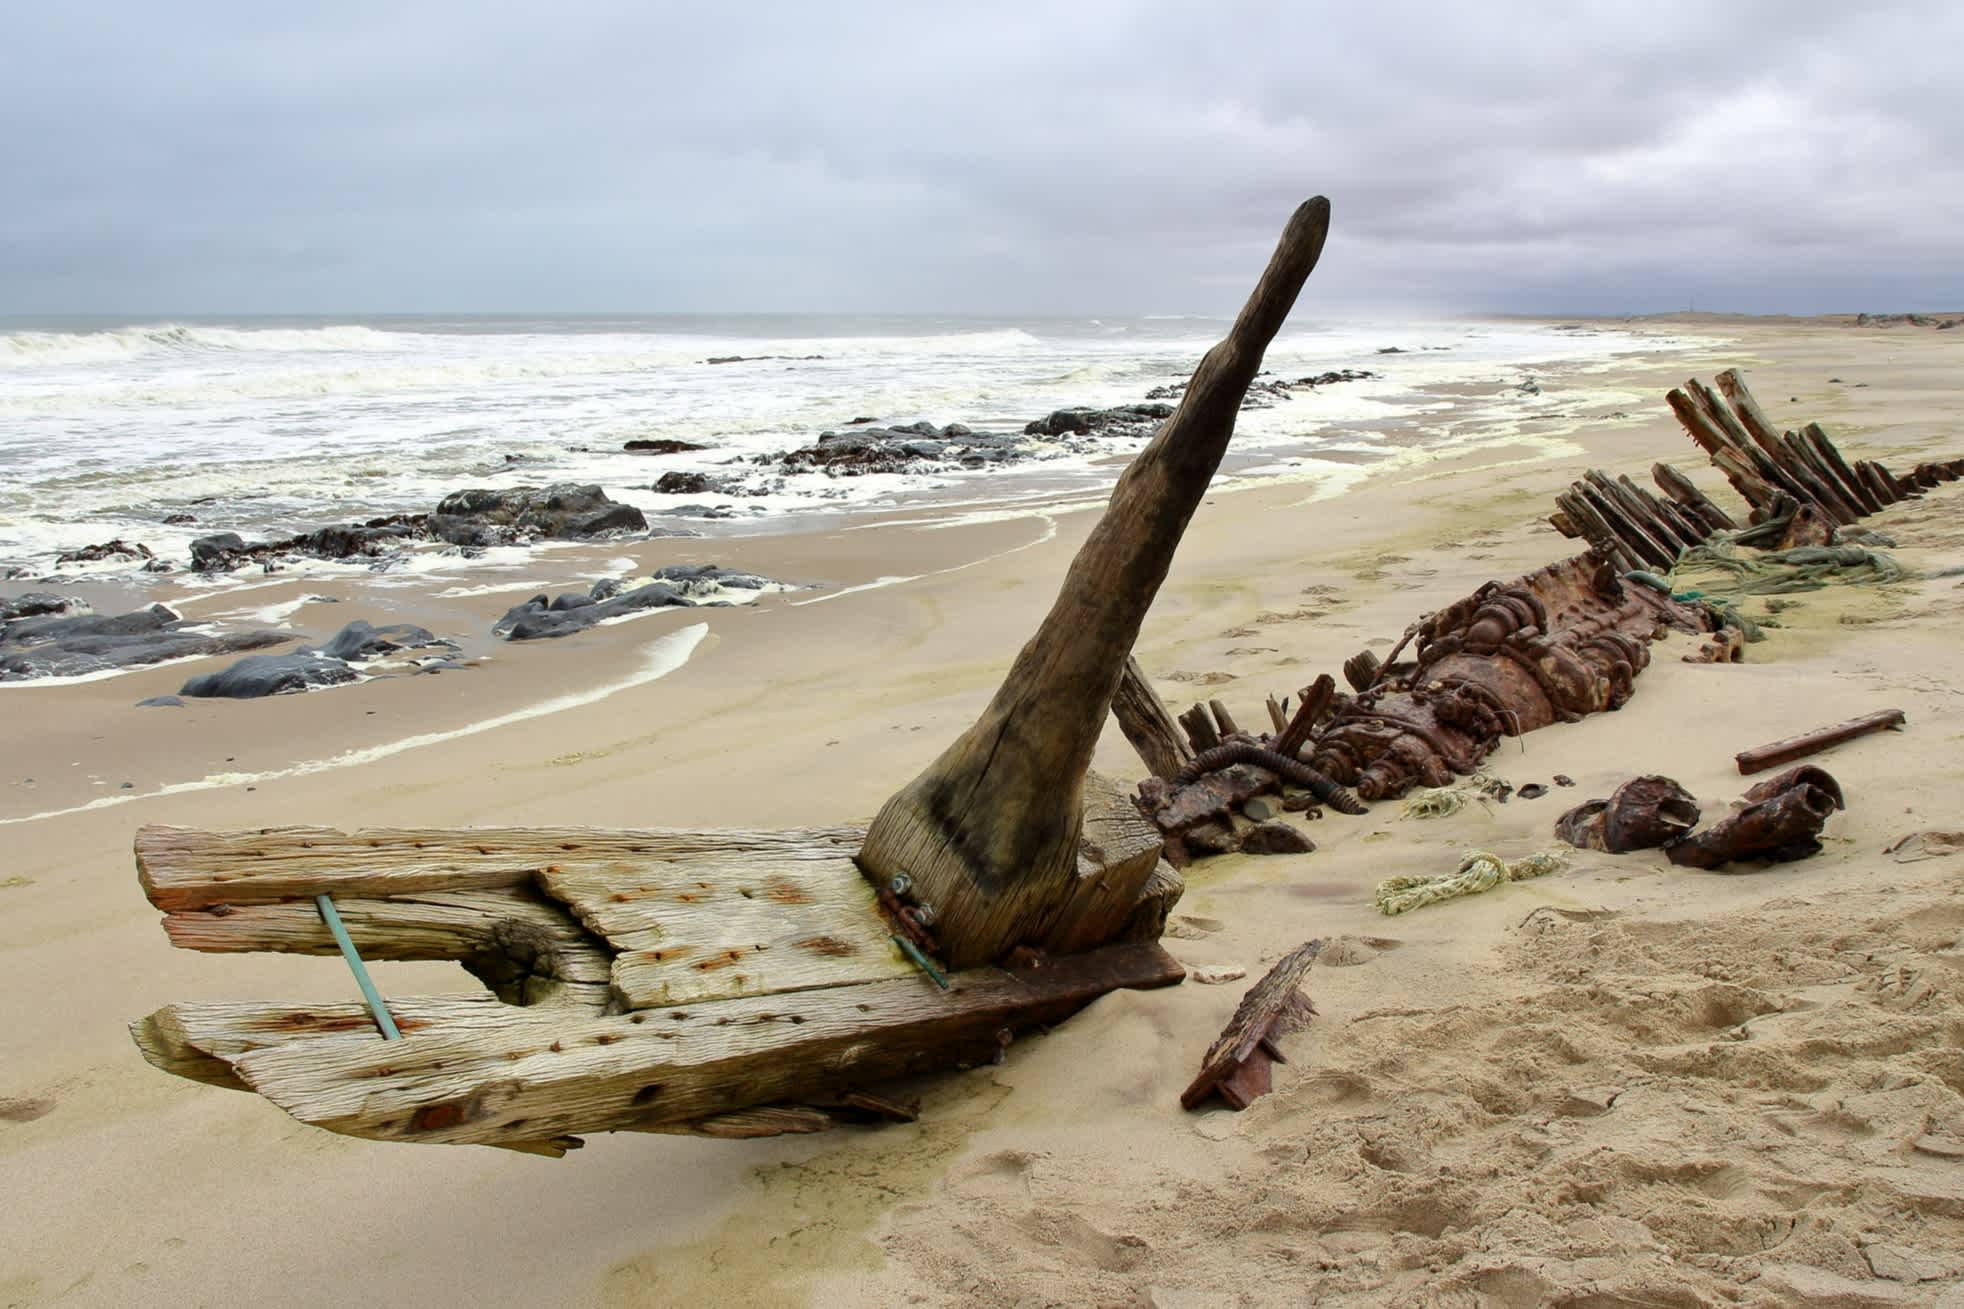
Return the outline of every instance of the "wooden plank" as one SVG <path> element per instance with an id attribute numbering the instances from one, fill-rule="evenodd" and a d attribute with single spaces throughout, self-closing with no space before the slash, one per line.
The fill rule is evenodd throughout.
<path id="1" fill-rule="evenodd" d="M 1609 527 L 1618 540 L 1649 567 L 1668 570 L 1675 560 L 1677 551 L 1656 540 L 1641 526 L 1631 519 L 1615 499 L 1587 481 L 1577 483 L 1577 493 Z"/>
<path id="2" fill-rule="evenodd" d="M 1181 1096 L 1182 1107 L 1191 1110 L 1219 1091 L 1236 1110 L 1267 1089 L 1266 1065 L 1276 1053 L 1272 1043 L 1287 1029 L 1307 1022 L 1316 1011 L 1298 989 L 1302 978 L 1314 962 L 1325 943 L 1314 938 L 1285 956 L 1245 994 L 1230 1020 L 1203 1058 L 1201 1070 Z M 1253 1060 L 1261 1065 L 1250 1080 L 1237 1079 L 1243 1064 Z M 1257 1055 L 1266 1042 L 1269 1048 Z"/>
<path id="3" fill-rule="evenodd" d="M 1667 463 L 1659 462 L 1652 466 L 1653 482 L 1678 504 L 1694 514 L 1712 530 L 1734 530 L 1738 525 L 1726 512 L 1709 499 L 1682 471 Z"/>
<path id="4" fill-rule="evenodd" d="M 1131 743 L 1152 775 L 1171 780 L 1193 757 L 1193 752 L 1181 735 L 1171 713 L 1154 690 L 1134 657 L 1128 656 L 1112 704 L 1112 711 L 1123 733 Z"/>
<path id="5" fill-rule="evenodd" d="M 135 846 L 140 881 L 152 905 L 167 911 L 309 898 L 317 893 L 373 898 L 442 890 L 488 890 L 529 884 L 548 868 L 601 872 L 690 859 L 740 848 L 783 861 L 832 859 L 852 853 L 863 838 L 863 828 L 838 827 L 761 831 L 710 829 L 612 830 L 574 827 L 513 829 L 373 829 L 349 833 L 314 826 L 219 832 L 148 825 L 138 831 Z"/>
<path id="6" fill-rule="evenodd" d="M 171 1004 L 130 1025 L 131 1035 L 148 1062 L 166 1072 L 230 1089 L 249 1089 L 231 1068 L 235 1060 L 252 1051 L 304 1040 L 310 1048 L 326 1048 L 320 1043 L 341 1039 L 365 1045 L 379 1041 L 373 1016 L 362 1002 L 307 1005 L 281 1005 L 258 1002 L 205 1002 Z M 460 995 L 389 997 L 389 1008 L 405 1038 L 454 1023 L 526 1012 L 506 1005 L 487 992 Z"/>
<path id="7" fill-rule="evenodd" d="M 948 992 L 917 978 L 572 1021 L 544 1021 L 523 1010 L 457 1021 L 399 1042 L 299 1041 L 246 1053 L 233 1064 L 240 1079 L 301 1121 L 348 1134 L 382 1140 L 436 1143 L 494 1143 L 694 1121 L 766 1103 L 821 1101 L 849 1086 L 984 1061 L 1001 1048 L 1002 1033 L 1057 1022 L 1109 990 L 1173 985 L 1185 971 L 1156 944 L 1127 944 L 1055 959 L 1028 973 L 985 968 L 955 974 Z"/>
<path id="8" fill-rule="evenodd" d="M 1748 388 L 1741 373 L 1736 368 L 1720 371 L 1713 379 L 1722 395 L 1730 402 L 1741 424 L 1753 440 L 1770 455 L 1777 457 L 1781 431 L 1765 414 Z"/>
<path id="9" fill-rule="evenodd" d="M 849 855 L 835 853 L 825 859 L 782 859 L 774 847 L 729 849 L 679 862 L 578 869 L 555 866 L 540 874 L 547 893 L 564 902 L 584 926 L 619 952 L 612 965 L 612 984 L 621 1005 L 633 1009 L 840 986 L 912 975 L 916 969 L 895 946 L 877 904 L 876 892 Z"/>
<path id="10" fill-rule="evenodd" d="M 1240 734 L 1240 729 L 1236 721 L 1222 701 L 1218 699 L 1213 699 L 1208 702 L 1208 706 L 1212 713 L 1220 736 L 1224 738 L 1228 736 Z"/>
<path id="11" fill-rule="evenodd" d="M 1797 468 L 1804 468 L 1811 480 L 1808 484 L 1823 495 L 1841 517 L 1843 523 L 1853 523 L 1867 512 L 1860 502 L 1842 489 L 1836 476 L 1820 459 L 1810 445 L 1803 441 L 1794 433 L 1788 432 L 1781 437 L 1781 444 Z"/>
<path id="12" fill-rule="evenodd" d="M 1328 708 L 1336 693 L 1335 682 L 1329 673 L 1319 675 L 1310 685 L 1301 689 L 1298 698 L 1298 707 L 1286 730 L 1273 742 L 1271 748 L 1289 758 L 1297 758 L 1301 748 L 1310 738 L 1318 721 Z"/>
<path id="13" fill-rule="evenodd" d="M 561 905 L 526 890 L 439 892 L 385 899 L 338 897 L 335 906 L 358 950 L 372 960 L 458 960 L 512 1004 L 567 1003 L 599 1009 L 607 1004 L 613 953 L 586 932 Z M 334 955 L 338 948 L 313 901 L 189 909 L 165 915 L 164 927 L 174 946 L 207 952 L 273 951 L 319 955 Z"/>
<path id="14" fill-rule="evenodd" d="M 1186 732 L 1192 748 L 1197 755 L 1220 745 L 1220 739 L 1210 712 L 1204 704 L 1197 703 L 1188 710 L 1179 715 L 1178 720 Z"/>
<path id="15" fill-rule="evenodd" d="M 1817 422 L 1810 422 L 1799 431 L 1800 438 L 1810 445 L 1825 464 L 1833 470 L 1838 480 L 1858 502 L 1867 513 L 1879 512 L 1884 506 L 1874 495 L 1867 483 L 1848 465 L 1838 449 Z"/>

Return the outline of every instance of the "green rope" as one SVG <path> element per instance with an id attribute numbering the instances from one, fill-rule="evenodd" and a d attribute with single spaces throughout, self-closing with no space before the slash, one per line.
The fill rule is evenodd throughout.
<path id="1" fill-rule="evenodd" d="M 1856 545 L 1806 546 L 1742 556 L 1732 534 L 1720 533 L 1707 542 L 1684 551 L 1666 580 L 1674 592 L 1697 591 L 1708 601 L 1755 595 L 1775 595 L 1823 589 L 1831 583 L 1884 585 L 1908 578 L 1909 572 L 1888 555 Z"/>
<path id="2" fill-rule="evenodd" d="M 1566 868 L 1568 855 L 1560 851 L 1537 852 L 1511 862 L 1485 851 L 1468 851 L 1455 872 L 1444 876 L 1411 876 L 1386 879 L 1376 887 L 1375 905 L 1384 915 L 1393 916 L 1445 900 L 1484 892 L 1504 883 L 1538 877 Z"/>

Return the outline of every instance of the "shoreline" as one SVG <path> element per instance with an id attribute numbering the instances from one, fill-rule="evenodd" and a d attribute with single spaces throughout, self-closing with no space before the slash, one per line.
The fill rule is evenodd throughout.
<path id="1" fill-rule="evenodd" d="M 1561 802 L 1545 798 L 1422 825 L 1380 810 L 1313 826 L 1318 852 L 1297 858 L 1227 857 L 1194 867 L 1178 915 L 1217 927 L 1167 943 L 1184 962 L 1262 967 L 1311 934 L 1383 941 L 1365 966 L 1315 970 L 1309 987 L 1324 1015 L 1295 1046 L 1274 1095 L 1243 1115 L 1179 1113 L 1176 1095 L 1241 986 L 1110 996 L 1048 1037 L 1017 1043 L 1004 1066 L 929 1081 L 918 1125 L 744 1144 L 609 1136 L 558 1164 L 489 1151 L 383 1148 L 302 1130 L 259 1100 L 168 1080 L 141 1063 L 119 1025 L 173 998 L 341 998 L 349 987 L 337 960 L 171 951 L 136 886 L 127 841 L 140 821 L 211 827 L 401 825 L 781 826 L 862 819 L 969 723 L 1044 609 L 1092 514 L 1009 515 L 942 528 L 902 517 L 805 533 L 602 544 L 548 555 L 555 569 L 659 551 L 834 588 L 595 629 L 540 650 L 500 645 L 480 668 L 252 702 L 138 711 L 130 703 L 182 679 L 154 668 L 95 683 L 0 692 L 45 798 L 231 765 L 264 781 L 139 798 L 116 808 L 33 818 L 17 775 L 2 790 L 10 853 L 0 876 L 0 989 L 11 996 L 8 1044 L 0 1137 L 20 1239 L 0 1267 L 9 1302 L 242 1301 L 346 1294 L 646 1304 L 709 1288 L 754 1303 L 1012 1303 L 1129 1294 L 1254 1297 L 1286 1284 L 1353 1304 L 1564 1240 L 1586 1216 L 1532 1195 L 1535 1229 L 1515 1239 L 1476 1165 L 1483 1150 L 1519 1202 L 1528 1168 L 1513 1140 L 1537 1113 L 1497 1092 L 1475 1113 L 1444 1094 L 1504 1080 L 1505 1013 L 1566 991 L 1545 960 L 1584 960 L 1579 937 L 1523 938 L 1516 924 L 1543 904 L 1583 915 L 1561 931 L 1612 924 L 1655 955 L 1673 923 L 1710 933 L 1772 915 L 1792 934 L 1945 909 L 1945 860 L 1875 870 L 1880 846 L 1914 826 L 1954 825 L 1964 619 L 1953 580 L 1928 578 L 1887 597 L 1819 593 L 1742 666 L 1687 666 L 1660 644 L 1629 708 L 1507 742 L 1492 764 L 1518 783 L 1566 770 L 1587 799 L 1634 771 L 1663 768 L 1714 805 L 1739 792 L 1732 750 L 1889 701 L 1912 711 L 1902 740 L 1849 745 L 1825 761 L 1850 792 L 1827 854 L 1752 877 L 1686 876 L 1644 857 L 1578 859 L 1574 872 L 1388 921 L 1369 909 L 1378 876 L 1434 870 L 1466 843 L 1517 852 L 1544 844 Z M 1216 487 L 1200 510 L 1138 643 L 1138 659 L 1169 699 L 1200 689 L 1251 709 L 1395 635 L 1421 611 L 1576 551 L 1545 524 L 1555 490 L 1593 463 L 1633 472 L 1668 458 L 1719 492 L 1661 399 L 1686 374 L 1739 364 L 1774 411 L 1817 418 L 1872 458 L 1964 447 L 1953 336 L 1754 326 L 1709 347 L 1621 359 L 1594 377 L 1598 389 L 1645 398 L 1621 421 L 1567 413 L 1442 457 L 1379 465 L 1327 498 L 1282 478 Z M 399 741 L 606 686 L 651 646 L 701 623 L 688 660 L 658 679 L 500 727 L 305 776 L 279 776 L 283 760 L 332 757 L 382 737 Z M 1651 1101 L 1554 1127 L 1549 1150 L 1596 1148 L 1646 1165 L 1666 1150 L 1619 1125 L 1670 1133 L 1676 1083 L 1658 1082 Z M 1743 1162 L 1733 1192 L 1653 1181 L 1655 1207 L 1741 1231 L 1782 1209 Z M 1881 515 L 1926 567 L 1955 561 L 1954 491 Z M 1632 1233 L 1604 1228 L 1601 1279 L 1744 1276 L 1646 1252 Z M 1699 1083 L 1714 1125 L 1746 1131 L 1767 1088 Z M 1638 1075 L 1591 1045 L 1576 1065 L 1535 1067 L 1563 1091 Z M 473 986 L 451 966 L 379 964 L 382 989 Z M 483 631 L 505 602 L 486 593 L 418 600 Z M 1880 1216 L 1813 1209 L 1809 1222 L 1854 1246 L 1862 1224 L 1909 1242 Z M 1354 1162 L 1373 1113 L 1418 1133 L 1370 1149 L 1399 1168 Z M 115 1185 L 125 1198 L 112 1241 L 91 1234 L 92 1194 Z M 321 609 L 339 622 L 429 619 L 347 600 Z M 1093 766 L 1128 779 L 1141 770 L 1114 727 Z M 1822 1154 L 1806 1175 L 1858 1189 L 1854 1156 Z M 1415 1065 L 1404 1075 L 1367 1058 L 1373 1025 Z M 276 604 L 323 581 L 293 576 L 257 592 Z M 348 1219 L 333 1247 L 314 1239 L 323 1211 Z M 1808 993 L 1812 1011 L 1831 1015 L 1848 997 Z M 1697 1159 L 1723 1148 L 1679 1124 Z M 1366 1221 L 1335 1225 L 1346 1195 Z M 1832 1050 L 1822 1066 L 1879 1059 Z M 27 1005 L 57 984 L 65 1003 Z"/>

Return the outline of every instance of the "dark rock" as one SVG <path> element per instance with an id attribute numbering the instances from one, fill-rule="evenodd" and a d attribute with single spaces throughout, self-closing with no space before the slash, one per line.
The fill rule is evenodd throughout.
<path id="1" fill-rule="evenodd" d="M 296 653 L 318 655 L 347 662 L 368 661 L 403 649 L 438 648 L 456 649 L 454 643 L 439 639 L 426 629 L 408 624 L 392 624 L 377 628 L 362 620 L 354 620 L 342 628 L 334 637 L 319 647 L 304 648 Z"/>
<path id="2" fill-rule="evenodd" d="M 711 479 L 701 472 L 672 472 L 663 475 L 651 488 L 659 494 L 703 494 L 712 491 Z"/>
<path id="3" fill-rule="evenodd" d="M 666 455 L 679 453 L 701 451 L 709 447 L 686 441 L 671 439 L 638 439 L 625 442 L 622 448 L 628 452 L 650 455 Z"/>
<path id="4" fill-rule="evenodd" d="M 609 595 L 605 599 L 589 597 L 589 603 L 561 608 L 542 594 L 508 610 L 493 626 L 493 634 L 514 641 L 568 636 L 587 629 L 607 619 L 656 608 L 689 606 L 692 602 L 673 587 L 661 582 L 654 582 L 633 590 Z"/>
<path id="5" fill-rule="evenodd" d="M 668 584 L 684 595 L 692 597 L 710 593 L 719 588 L 750 590 L 760 590 L 771 584 L 770 579 L 740 570 L 705 564 L 686 565 L 677 564 L 663 567 L 652 575 L 655 580 Z"/>
<path id="6" fill-rule="evenodd" d="M 357 673 L 343 661 L 304 652 L 295 652 L 282 655 L 250 655 L 221 670 L 189 679 L 180 689 L 179 695 L 197 698 L 223 698 L 246 699 L 304 691 L 314 687 L 339 685 L 357 680 Z"/>
<path id="7" fill-rule="evenodd" d="M 184 701 L 176 695 L 161 695 L 147 698 L 138 702 L 136 707 L 184 707 Z"/>
<path id="8" fill-rule="evenodd" d="M 166 525 L 185 525 L 194 524 L 198 521 L 195 515 L 182 512 L 168 514 L 162 521 Z"/>
<path id="9" fill-rule="evenodd" d="M 1031 421 L 1024 429 L 1026 435 L 1041 436 L 1084 435 L 1094 433 L 1133 434 L 1151 427 L 1173 414 L 1173 406 L 1162 403 L 1145 403 L 1119 406 L 1103 410 L 1079 407 L 1054 411 L 1044 418 Z"/>
<path id="10" fill-rule="evenodd" d="M 823 355 L 814 354 L 805 356 L 746 356 L 736 355 L 712 357 L 702 361 L 707 364 L 717 365 L 746 362 L 781 361 L 809 361 L 825 359 Z"/>
<path id="11" fill-rule="evenodd" d="M 86 602 L 45 593 L 27 593 L 13 598 L 0 598 L 0 624 L 16 619 L 78 612 L 83 613 L 90 612 Z"/>
<path id="12" fill-rule="evenodd" d="M 227 567 L 226 561 L 238 556 L 243 556 L 247 548 L 244 539 L 236 533 L 226 532 L 197 538 L 191 544 L 191 565 L 194 571 L 210 571 Z"/>
<path id="13" fill-rule="evenodd" d="M 1307 835 L 1291 824 L 1278 820 L 1261 823 L 1242 834 L 1240 840 L 1240 850 L 1244 853 L 1262 855 L 1307 853 L 1315 850 L 1315 844 Z M 1187 837 L 1191 845 L 1191 831 Z"/>
<path id="14" fill-rule="evenodd" d="M 291 641 L 290 634 L 266 631 L 213 635 L 181 631 L 182 619 L 162 605 L 118 615 L 98 615 L 50 596 L 33 595 L 0 604 L 0 681 L 18 681 L 44 677 L 80 676 L 196 655 L 234 653 Z"/>
<path id="15" fill-rule="evenodd" d="M 1325 372 L 1321 374 L 1298 379 L 1295 385 L 1301 386 L 1317 387 L 1340 383 L 1381 378 L 1381 374 L 1367 370 L 1344 369 Z"/>
<path id="16" fill-rule="evenodd" d="M 564 483 L 543 488 L 469 489 L 447 495 L 427 521 L 430 532 L 439 539 L 463 546 L 487 546 L 540 537 L 551 539 L 589 539 L 648 529 L 641 510 L 608 498 L 599 486 Z"/>
<path id="17" fill-rule="evenodd" d="M 846 426 L 860 426 L 877 423 L 877 417 L 868 416 L 856 417 L 848 422 Z"/>
<path id="18" fill-rule="evenodd" d="M 1393 346 L 1378 348 L 1375 352 L 1380 355 L 1386 355 L 1401 354 L 1406 352 L 1402 348 Z"/>
<path id="19" fill-rule="evenodd" d="M 130 543 L 119 538 L 108 542 L 60 553 L 56 559 L 56 566 L 81 562 L 97 562 L 114 558 L 150 560 L 156 557 L 149 548 L 139 543 Z"/>

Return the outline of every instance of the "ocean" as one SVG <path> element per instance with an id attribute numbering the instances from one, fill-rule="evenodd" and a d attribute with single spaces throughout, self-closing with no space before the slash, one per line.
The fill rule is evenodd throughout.
<path id="1" fill-rule="evenodd" d="M 1182 381 L 1228 324 L 1205 317 L 1030 319 L 724 315 L 628 317 L 417 317 L 154 322 L 0 323 L 0 575 L 54 575 L 56 554 L 116 538 L 141 542 L 182 568 L 193 537 L 228 530 L 256 540 L 395 513 L 429 511 L 445 493 L 467 487 L 590 481 L 645 511 L 653 526 L 719 533 L 773 531 L 820 514 L 1104 490 L 1131 445 L 1037 447 L 1035 458 L 1003 468 L 841 476 L 783 473 L 753 462 L 868 417 L 890 426 L 922 421 L 1010 433 L 1057 408 L 1137 403 L 1153 388 Z M 1573 409 L 1576 395 L 1534 385 L 1553 369 L 1573 373 L 1661 342 L 1609 327 L 1496 321 L 1306 322 L 1289 324 L 1267 354 L 1268 375 L 1289 380 L 1333 370 L 1366 369 L 1378 377 L 1297 390 L 1241 415 L 1229 475 L 1291 476 L 1337 488 L 1379 458 L 1511 437 L 1537 416 Z M 663 472 L 728 473 L 757 471 L 741 495 L 659 494 L 652 487 Z M 652 458 L 623 451 L 625 442 L 663 438 L 703 445 L 701 451 Z"/>

